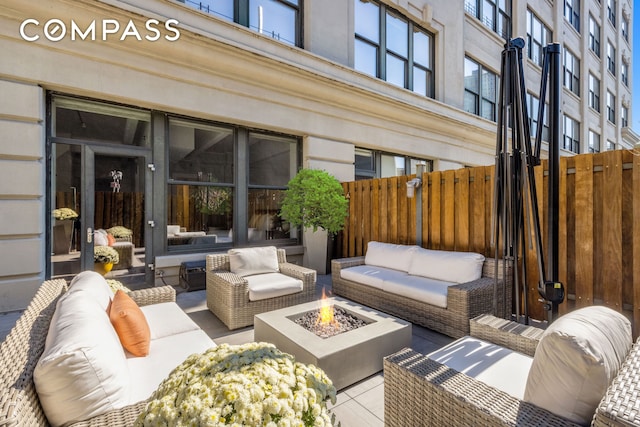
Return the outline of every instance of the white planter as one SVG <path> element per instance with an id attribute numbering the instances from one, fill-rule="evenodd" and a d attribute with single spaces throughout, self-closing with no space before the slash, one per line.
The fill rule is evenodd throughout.
<path id="1" fill-rule="evenodd" d="M 327 262 L 327 232 L 323 229 L 318 229 L 315 233 L 312 228 L 305 228 L 303 237 L 304 239 L 304 249 L 303 264 L 307 267 L 316 270 L 318 274 L 327 274 L 327 270 L 326 266 Z"/>

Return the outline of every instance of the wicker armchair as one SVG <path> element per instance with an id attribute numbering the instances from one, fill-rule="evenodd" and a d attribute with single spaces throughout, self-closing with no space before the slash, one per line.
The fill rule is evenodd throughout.
<path id="1" fill-rule="evenodd" d="M 284 249 L 278 249 L 277 254 L 280 273 L 299 279 L 304 283 L 302 291 L 282 296 L 260 300 L 252 301 L 249 298 L 248 284 L 246 280 L 230 271 L 229 257 L 226 253 L 206 255 L 206 291 L 207 307 L 231 330 L 251 325 L 255 322 L 253 315 L 311 301 L 315 298 L 316 271 L 286 261 L 286 254 Z"/>
<path id="2" fill-rule="evenodd" d="M 470 426 L 474 425 L 493 426 L 572 426 L 577 425 L 533 404 L 522 401 L 504 392 L 437 362 L 409 348 L 404 349 L 384 359 L 385 397 L 385 426 Z M 591 426 L 640 426 L 640 415 L 637 397 L 640 379 L 640 340 L 638 340 L 627 355 L 624 363 L 608 388 L 594 415 Z M 470 335 L 532 356 L 544 330 L 519 324 L 488 315 L 484 315 L 470 321 Z"/>
<path id="3" fill-rule="evenodd" d="M 37 394 L 33 380 L 33 372 L 44 349 L 49 327 L 58 300 L 67 290 L 66 280 L 59 279 L 44 282 L 28 306 L 0 346 L 0 426 L 49 426 Z M 73 427 L 86 426 L 131 426 L 146 406 L 146 400 L 100 415 L 85 421 L 72 424 Z M 138 305 L 144 305 L 175 301 L 175 290 L 170 286 L 131 291 L 129 294 Z"/>

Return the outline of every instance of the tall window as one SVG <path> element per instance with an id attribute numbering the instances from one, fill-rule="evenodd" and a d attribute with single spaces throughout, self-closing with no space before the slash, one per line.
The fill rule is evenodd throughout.
<path id="1" fill-rule="evenodd" d="M 624 85 L 628 87 L 628 83 L 629 65 L 623 60 L 621 66 L 621 79 Z"/>
<path id="2" fill-rule="evenodd" d="M 623 15 L 621 21 L 621 33 L 624 39 L 628 42 L 629 40 L 629 22 L 627 17 Z"/>
<path id="3" fill-rule="evenodd" d="M 616 0 L 607 0 L 607 17 L 614 27 L 616 26 Z"/>
<path id="4" fill-rule="evenodd" d="M 259 242 L 268 240 L 296 238 L 296 232 L 282 223 L 277 215 L 289 180 L 295 175 L 298 165 L 298 141 L 295 137 L 250 130 L 246 128 L 175 118 L 169 118 L 169 154 L 167 204 L 168 244 L 170 250 L 190 250 L 204 247 L 229 246 L 237 242 Z M 243 163 L 236 162 L 238 152 L 245 152 Z M 240 183 L 235 181 L 238 175 L 247 176 Z M 242 237 L 239 230 L 244 230 Z"/>
<path id="5" fill-rule="evenodd" d="M 579 33 L 580 31 L 580 0 L 565 0 L 564 5 L 564 16 Z"/>
<path id="6" fill-rule="evenodd" d="M 600 26 L 590 14 L 589 19 L 589 46 L 592 51 L 600 58 Z"/>
<path id="7" fill-rule="evenodd" d="M 415 174 L 417 169 L 416 165 L 424 165 L 426 172 L 430 172 L 434 169 L 432 160 L 419 159 L 397 154 L 383 152 L 362 148 L 355 148 L 355 179 L 358 180 Z"/>
<path id="8" fill-rule="evenodd" d="M 615 95 L 609 91 L 607 91 L 606 105 L 607 107 L 607 118 L 610 122 L 615 124 L 616 120 L 615 105 Z"/>
<path id="9" fill-rule="evenodd" d="M 496 115 L 497 83 L 498 79 L 496 74 L 490 71 L 480 64 L 465 56 L 464 75 L 464 85 L 465 89 L 464 100 L 464 110 L 490 120 L 496 121 Z"/>
<path id="10" fill-rule="evenodd" d="M 624 106 L 622 106 L 621 109 L 621 126 L 624 127 L 628 127 L 628 111 L 629 111 L 628 107 Z"/>
<path id="11" fill-rule="evenodd" d="M 354 0 L 355 8 L 355 44 L 354 65 L 355 69 L 377 77 L 425 96 L 434 97 L 433 49 L 433 36 L 400 14 L 384 5 L 370 0 Z"/>
<path id="12" fill-rule="evenodd" d="M 484 25 L 505 39 L 510 38 L 511 26 L 511 16 L 510 1 L 504 0 L 465 0 L 465 10 L 470 14 L 481 20 Z"/>
<path id="13" fill-rule="evenodd" d="M 528 110 L 530 117 L 530 129 L 532 137 L 536 137 L 538 129 L 538 115 L 540 104 L 539 98 L 531 93 L 527 93 L 526 98 Z M 545 113 L 543 118 L 542 141 L 549 141 L 549 109 L 547 104 L 545 107 Z"/>
<path id="14" fill-rule="evenodd" d="M 611 151 L 616 149 L 616 145 L 613 141 L 609 140 L 607 140 L 607 150 Z"/>
<path id="15" fill-rule="evenodd" d="M 529 10 L 527 10 L 527 49 L 528 57 L 536 63 L 541 66 L 543 61 L 543 49 L 552 39 L 550 29 L 546 26 Z"/>
<path id="16" fill-rule="evenodd" d="M 302 46 L 301 15 L 301 0 L 177 0 L 198 9 L 210 13 L 227 20 L 241 24 L 263 34 L 292 45 Z"/>
<path id="17" fill-rule="evenodd" d="M 607 40 L 607 68 L 614 76 L 616 73 L 616 65 L 615 60 L 616 52 L 615 48 L 611 42 Z"/>
<path id="18" fill-rule="evenodd" d="M 580 63 L 578 59 L 571 53 L 571 51 L 566 48 L 564 50 L 564 86 L 567 87 L 570 91 L 579 96 L 581 91 L 579 89 L 580 85 Z"/>
<path id="19" fill-rule="evenodd" d="M 600 80 L 596 78 L 593 74 L 590 73 L 588 82 L 589 88 L 589 106 L 600 113 Z"/>
<path id="20" fill-rule="evenodd" d="M 564 144 L 563 148 L 570 151 L 576 153 L 580 153 L 579 147 L 580 143 L 579 139 L 580 131 L 580 123 L 568 116 L 564 115 Z"/>
<path id="21" fill-rule="evenodd" d="M 591 130 L 589 130 L 589 145 L 588 149 L 589 153 L 599 153 L 600 151 L 600 135 L 597 133 Z"/>

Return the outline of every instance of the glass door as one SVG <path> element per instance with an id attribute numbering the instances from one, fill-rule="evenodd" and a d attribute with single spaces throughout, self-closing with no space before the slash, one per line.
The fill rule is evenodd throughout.
<path id="1" fill-rule="evenodd" d="M 127 286 L 140 287 L 151 280 L 152 274 L 145 267 L 151 263 L 151 254 L 144 249 L 151 248 L 147 217 L 151 180 L 148 176 L 148 153 L 133 149 L 76 144 L 54 143 L 53 148 L 53 174 L 52 178 L 53 202 L 51 272 L 52 277 L 70 278 L 84 270 L 99 270 L 103 267 L 102 263 L 96 265 L 94 254 L 102 252 L 117 253 L 117 260 L 104 277 L 118 280 Z"/>

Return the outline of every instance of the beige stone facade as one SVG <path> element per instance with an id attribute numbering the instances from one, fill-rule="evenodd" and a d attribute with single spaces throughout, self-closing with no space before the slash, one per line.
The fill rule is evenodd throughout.
<path id="1" fill-rule="evenodd" d="M 494 163 L 496 123 L 464 111 L 464 60 L 467 55 L 499 75 L 503 39 L 464 9 L 464 2 L 383 0 L 388 6 L 434 35 L 435 99 L 425 97 L 354 70 L 354 6 L 351 0 L 302 0 L 303 48 L 295 47 L 174 0 L 50 0 L 43 2 L 4 0 L 0 6 L 0 149 L 0 312 L 24 307 L 46 275 L 49 262 L 47 216 L 51 215 L 47 176 L 48 94 L 60 94 L 139 108 L 158 114 L 170 114 L 281 133 L 301 138 L 301 166 L 326 169 L 342 181 L 354 180 L 355 148 L 362 148 L 431 160 L 435 170 Z M 581 97 L 570 95 L 563 97 L 563 110 L 582 121 L 580 141 L 585 145 L 589 128 L 600 132 L 603 146 L 609 140 L 628 148 L 629 131 L 590 110 L 586 102 L 588 70 L 593 70 L 616 96 L 617 106 L 630 105 L 631 89 L 606 71 L 606 62 L 589 53 L 585 19 L 581 33 L 571 31 L 563 16 L 563 2 L 545 0 L 513 1 L 513 35 L 526 37 L 526 11 L 529 6 L 553 31 L 553 40 L 570 47 L 581 60 Z M 606 20 L 606 1 L 581 1 L 581 16 L 595 15 L 603 29 L 602 38 L 615 44 L 618 63 L 631 57 L 631 45 Z M 142 33 L 142 40 L 115 34 L 104 34 L 102 25 L 109 20 L 131 23 Z M 46 39 L 45 26 L 53 19 L 61 20 L 68 32 L 59 42 Z M 176 267 L 181 259 L 193 259 L 195 254 L 173 257 L 156 250 L 151 263 Z M 70 39 L 72 21 L 83 30 L 96 21 L 95 40 Z M 539 84 L 539 67 L 525 59 L 528 90 L 536 94 Z M 160 38 L 152 42 L 143 36 L 154 35 L 144 27 L 149 19 L 157 19 Z M 161 25 L 170 19 L 178 20 L 179 39 L 172 41 L 166 39 L 174 34 Z M 616 0 L 618 16 L 631 15 L 633 5 L 627 0 Z M 24 33 L 35 41 L 26 41 L 19 29 L 28 18 L 39 22 L 24 26 Z M 166 191 L 155 178 L 153 193 Z M 48 28 L 57 36 L 54 23 Z M 154 161 L 163 153 L 153 152 Z"/>

